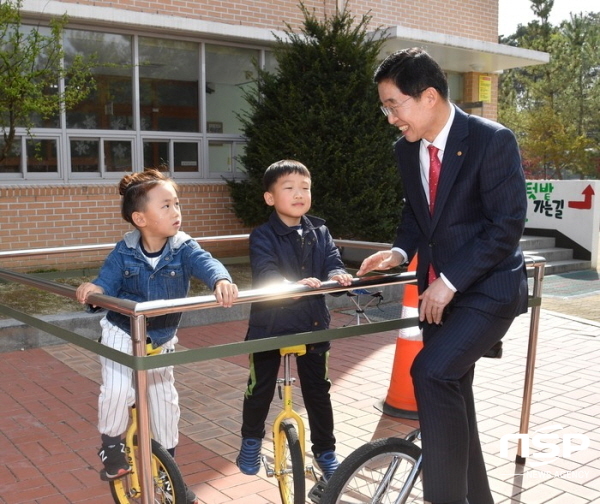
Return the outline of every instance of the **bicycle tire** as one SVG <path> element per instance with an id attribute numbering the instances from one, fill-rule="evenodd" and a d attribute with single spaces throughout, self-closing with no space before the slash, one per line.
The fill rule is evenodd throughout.
<path id="1" fill-rule="evenodd" d="M 165 448 L 152 438 L 151 443 L 152 458 L 158 470 L 158 475 L 153 478 L 154 490 L 153 488 L 154 497 L 152 502 L 156 504 L 186 504 L 186 487 L 181 473 L 175 461 Z M 130 474 L 120 478 L 109 482 L 112 496 L 116 504 L 137 504 L 141 503 L 141 493 L 139 488 L 133 488 L 132 479 Z M 135 453 L 128 455 L 137 457 L 137 442 L 134 448 Z"/>
<path id="2" fill-rule="evenodd" d="M 304 460 L 297 432 L 293 423 L 289 421 L 283 420 L 280 425 L 280 430 L 284 435 L 279 437 L 282 443 L 281 452 L 284 456 L 280 466 L 275 468 L 282 504 L 305 504 L 306 498 L 305 493 L 305 475 Z"/>
<path id="3" fill-rule="evenodd" d="M 358 503 L 385 504 L 423 504 L 423 499 L 420 468 L 413 481 L 407 481 L 412 470 L 419 461 L 421 454 L 421 447 L 403 439 L 394 437 L 376 440 L 365 444 L 350 454 L 339 466 L 327 483 L 320 500 L 320 504 L 354 504 Z M 397 500 L 406 484 L 408 484 L 408 494 L 404 500 Z M 397 462 L 395 469 L 391 465 Z"/>

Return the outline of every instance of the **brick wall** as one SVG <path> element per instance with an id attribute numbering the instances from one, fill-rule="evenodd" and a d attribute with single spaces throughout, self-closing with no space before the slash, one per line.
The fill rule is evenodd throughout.
<path id="1" fill-rule="evenodd" d="M 353 15 L 357 16 L 367 12 L 373 17 L 372 26 L 385 26 L 396 25 L 470 38 L 484 41 L 497 42 L 498 14 L 498 0 L 380 0 L 376 2 L 369 0 L 347 2 Z"/>
<path id="2" fill-rule="evenodd" d="M 33 186 L 10 186 L 0 187 L 0 251 L 6 251 L 115 243 L 132 227 L 120 217 L 120 200 L 116 184 L 107 185 Z M 183 212 L 183 230 L 195 238 L 248 233 L 249 229 L 243 227 L 230 208 L 229 190 L 225 184 L 186 185 L 180 184 L 180 196 Z M 29 258 L 0 259 L 0 267 L 25 271 L 54 268 L 63 269 L 97 266 L 106 255 L 105 250 L 72 254 L 55 254 Z M 239 256 L 247 255 L 246 243 L 206 244 L 205 248 L 218 257 Z"/>
<path id="3" fill-rule="evenodd" d="M 304 0 L 304 5 L 319 17 L 335 15 L 337 3 L 342 7 L 346 4 L 352 15 L 358 18 L 367 12 L 372 18 L 371 27 L 396 25 L 493 42 L 497 42 L 498 8 L 498 0 L 320 0 Z M 297 0 L 145 0 L 62 0 L 66 3 L 88 4 L 98 7 L 107 7 L 133 11 L 200 19 L 206 21 L 271 29 L 285 29 L 285 22 L 295 28 L 302 24 L 303 17 Z"/>

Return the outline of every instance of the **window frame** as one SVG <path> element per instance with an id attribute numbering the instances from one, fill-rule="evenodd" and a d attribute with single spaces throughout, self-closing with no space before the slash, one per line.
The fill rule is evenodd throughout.
<path id="1" fill-rule="evenodd" d="M 21 128 L 17 128 L 14 141 L 19 143 L 20 154 L 19 169 L 19 173 L 6 173 L 0 172 L 0 183 L 7 182 L 15 183 L 22 182 L 31 182 L 60 180 L 64 177 L 62 171 L 64 164 L 62 161 L 63 157 L 60 149 L 61 143 L 61 137 L 60 133 L 45 132 L 41 133 L 28 133 Z M 56 162 L 57 168 L 56 172 L 33 172 L 28 170 L 28 163 L 27 142 L 32 141 L 42 141 L 47 140 L 54 141 L 56 145 Z"/>

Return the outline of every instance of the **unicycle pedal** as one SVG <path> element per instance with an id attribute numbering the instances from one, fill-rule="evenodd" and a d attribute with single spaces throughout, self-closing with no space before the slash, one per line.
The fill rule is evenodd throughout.
<path id="1" fill-rule="evenodd" d="M 327 484 L 327 482 L 322 479 L 319 479 L 316 484 L 312 487 L 308 493 L 308 497 L 310 501 L 316 504 L 320 503 L 322 496 Z"/>

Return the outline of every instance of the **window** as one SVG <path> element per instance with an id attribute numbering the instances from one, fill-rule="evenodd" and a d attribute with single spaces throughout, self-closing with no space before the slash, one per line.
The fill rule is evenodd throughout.
<path id="1" fill-rule="evenodd" d="M 4 160 L 0 164 L 0 178 L 19 179 L 45 179 L 50 178 L 55 179 L 59 173 L 59 167 L 57 151 L 57 146 L 58 142 L 57 138 L 42 138 L 37 136 L 34 138 L 16 137 Z M 5 145 L 3 140 L 0 140 L 0 150 Z"/>
<path id="2" fill-rule="evenodd" d="M 26 168 L 28 173 L 58 173 L 57 154 L 57 144 L 56 140 L 46 139 L 39 139 L 35 138 L 26 140 L 27 163 Z"/>
<path id="3" fill-rule="evenodd" d="M 99 150 L 100 139 L 80 139 L 74 138 L 70 140 L 70 159 L 71 171 L 74 173 L 100 173 Z"/>
<path id="4" fill-rule="evenodd" d="M 198 172 L 199 166 L 199 150 L 197 142 L 174 142 L 174 155 L 173 172 Z"/>
<path id="5" fill-rule="evenodd" d="M 21 155 L 21 138 L 17 137 L 13 141 L 11 148 L 7 151 L 6 156 L 0 163 L 0 174 L 21 174 L 21 166 L 22 162 Z M 6 144 L 2 137 L 0 135 L 0 152 L 3 152 Z"/>
<path id="6" fill-rule="evenodd" d="M 133 119 L 132 76 L 133 69 L 132 60 L 132 41 L 130 36 L 80 30 L 65 30 L 64 37 L 65 58 L 67 66 L 77 56 L 89 57 L 93 55 L 97 58 L 98 66 L 93 73 L 98 88 L 81 103 L 66 112 L 67 128 L 80 129 L 130 130 L 134 127 Z"/>
<path id="7" fill-rule="evenodd" d="M 102 178 L 116 178 L 122 176 L 124 172 L 129 172 L 133 170 L 133 153 L 132 149 L 133 141 L 129 140 L 98 138 L 92 138 L 70 137 L 70 156 L 71 172 L 76 176 Z"/>
<path id="8" fill-rule="evenodd" d="M 207 124 L 205 130 L 210 130 L 209 125 L 221 123 L 222 127 L 222 133 L 229 134 L 241 134 L 241 124 L 236 114 L 242 113 L 247 106 L 244 96 L 244 92 L 250 92 L 256 88 L 254 81 L 257 77 L 253 64 L 253 60 L 258 61 L 260 54 L 258 50 L 206 44 L 205 48 L 206 68 L 206 118 Z"/>
<path id="9" fill-rule="evenodd" d="M 213 177 L 226 178 L 232 178 L 244 174 L 244 170 L 239 162 L 239 158 L 243 155 L 246 143 L 242 142 L 224 142 L 212 140 L 209 143 L 209 172 Z"/>
<path id="10" fill-rule="evenodd" d="M 104 165 L 106 172 L 119 172 L 119 174 L 125 171 L 133 171 L 132 154 L 132 141 L 108 140 L 103 141 Z"/>
<path id="11" fill-rule="evenodd" d="M 14 115 L 15 127 L 21 127 L 29 126 L 38 127 L 54 128 L 59 126 L 59 115 L 56 113 L 48 117 L 38 111 L 33 111 L 29 118 L 30 122 L 27 124 L 23 120 L 21 114 Z M 3 29 L 4 34 L 14 29 L 19 32 L 22 39 L 27 40 L 37 39 L 38 35 L 46 38 L 51 37 L 51 31 L 48 27 L 27 25 L 17 25 L 8 23 Z M 24 61 L 31 62 L 33 67 L 28 70 L 31 76 L 35 72 L 47 69 L 52 60 L 54 68 L 60 63 L 56 58 L 56 54 L 52 54 L 52 59 L 49 51 L 40 51 L 36 53 L 31 53 L 24 57 Z M 51 80 L 44 82 L 44 88 L 41 94 L 47 98 L 52 98 L 51 102 L 57 97 L 59 86 L 59 82 L 57 73 L 53 76 L 50 74 L 46 76 Z M 11 123 L 7 112 L 0 117 L 0 124 L 7 125 Z M 7 61 L 2 61 L 3 71 L 7 69 L 6 65 L 12 65 Z M 2 48 L 6 50 L 10 51 L 7 46 Z M 19 55 L 17 59 L 22 59 Z M 28 107 L 31 111 L 31 106 Z"/>
<path id="12" fill-rule="evenodd" d="M 199 142 L 181 142 L 164 139 L 166 140 L 145 140 L 143 145 L 144 151 L 144 167 L 159 168 L 174 174 L 178 173 L 191 172 L 198 173 L 200 168 Z"/>
<path id="13" fill-rule="evenodd" d="M 139 70 L 140 78 L 139 89 L 141 108 L 141 129 L 147 131 L 197 132 L 199 128 L 199 44 L 184 41 L 139 37 Z"/>

